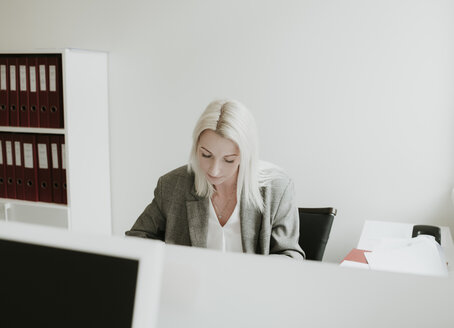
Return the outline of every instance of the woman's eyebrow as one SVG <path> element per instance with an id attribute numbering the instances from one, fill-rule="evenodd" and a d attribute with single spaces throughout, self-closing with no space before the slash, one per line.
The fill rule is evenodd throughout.
<path id="1" fill-rule="evenodd" d="M 225 155 L 222 157 L 226 158 L 224 157 L 240 156 L 238 154 L 234 153 L 232 154 Z M 201 149 L 211 154 L 213 153 L 211 152 L 206 148 L 202 146 L 200 146 Z"/>
<path id="2" fill-rule="evenodd" d="M 202 146 L 200 146 L 200 148 L 210 153 L 211 154 L 212 154 L 209 150 Z"/>

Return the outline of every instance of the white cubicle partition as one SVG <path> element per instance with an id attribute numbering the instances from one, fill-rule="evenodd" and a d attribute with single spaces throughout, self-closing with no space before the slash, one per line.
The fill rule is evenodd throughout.
<path id="1" fill-rule="evenodd" d="M 301 262 L 285 259 L 254 255 L 223 253 L 202 249 L 166 245 L 158 327 L 162 328 L 179 327 L 274 327 L 388 327 L 454 327 L 453 299 L 454 295 L 454 276 L 439 278 L 414 275 L 372 271 L 340 267 L 334 264 L 307 261 Z"/>
<path id="2" fill-rule="evenodd" d="M 47 227 L 14 222 L 8 223 L 0 222 L 0 261 L 1 265 L 0 282 L 0 327 L 110 327 L 155 328 L 158 315 L 160 279 L 164 243 L 157 241 L 153 241 L 130 237 L 108 236 L 99 233 L 75 232 L 52 227 Z"/>

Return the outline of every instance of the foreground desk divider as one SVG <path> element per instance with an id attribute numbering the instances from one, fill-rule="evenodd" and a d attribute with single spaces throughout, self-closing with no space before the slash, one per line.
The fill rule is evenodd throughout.
<path id="1" fill-rule="evenodd" d="M 158 315 L 158 307 L 163 248 L 162 242 L 120 237 L 69 232 L 63 229 L 35 226 L 17 223 L 0 223 L 0 310 L 0 327 L 132 327 L 137 328 L 146 327 L 155 328 Z"/>
<path id="2" fill-rule="evenodd" d="M 290 259 L 252 255 L 227 253 L 223 254 L 215 251 L 177 246 L 166 245 L 158 324 L 159 328 L 184 327 L 274 327 L 373 327 L 454 327 L 454 312 L 452 308 L 454 293 L 454 279 L 453 275 L 443 278 L 345 268 L 335 264 L 310 261 L 298 262 Z"/>
<path id="3" fill-rule="evenodd" d="M 9 223 L 0 225 L 0 293 L 0 327 L 44 326 L 51 327 L 129 327 L 171 328 L 176 327 L 218 328 L 227 327 L 414 327 L 452 327 L 454 323 L 453 299 L 454 295 L 454 275 L 443 278 L 345 268 L 334 264 L 310 261 L 297 261 L 280 257 L 221 252 L 196 248 L 168 245 L 157 241 L 134 238 L 74 234 L 64 230 Z M 46 259 L 37 260 L 36 254 L 11 250 L 11 243 L 20 243 L 70 252 L 68 264 L 78 274 L 73 277 L 68 269 L 58 281 L 58 288 L 45 288 L 46 273 L 53 278 L 58 278 L 61 252 L 49 252 Z M 109 288 L 132 286 L 128 279 L 113 280 L 125 263 L 128 268 L 137 269 L 133 313 L 126 296 L 103 293 L 99 286 L 114 280 Z M 68 291 L 73 283 L 79 288 L 90 287 L 72 298 Z M 107 273 L 98 264 L 114 261 Z M 88 279 L 88 285 L 77 283 L 78 276 Z M 98 276 L 98 281 L 89 280 Z M 83 320 L 84 311 L 88 318 Z M 52 307 L 45 307 L 47 301 Z M 80 262 L 80 258 L 89 260 Z"/>

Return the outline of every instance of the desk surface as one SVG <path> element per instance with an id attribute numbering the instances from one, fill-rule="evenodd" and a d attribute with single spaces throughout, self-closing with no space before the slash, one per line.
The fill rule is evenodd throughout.
<path id="1" fill-rule="evenodd" d="M 225 253 L 209 250 L 177 246 L 166 245 L 158 328 L 175 327 L 321 327 L 452 327 L 454 323 L 454 312 L 452 308 L 454 293 L 454 277 L 441 278 L 344 268 L 334 264 L 306 261 L 299 262 L 292 260 L 255 255 Z"/>
<path id="2" fill-rule="evenodd" d="M 410 223 L 406 223 L 383 221 L 366 220 L 364 224 L 360 238 L 357 247 L 359 249 L 373 251 L 376 247 L 383 239 L 388 238 L 408 239 L 412 237 L 413 226 L 416 224 Z M 440 226 L 441 234 L 441 246 L 447 261 L 449 263 L 448 268 L 449 273 L 454 275 L 454 247 L 449 227 L 444 226 Z"/>
<path id="3" fill-rule="evenodd" d="M 412 223 L 407 223 L 383 221 L 368 220 L 365 221 L 357 248 L 369 250 L 373 250 L 378 243 L 384 238 L 411 238 L 414 224 Z M 453 249 L 453 242 L 449 227 L 442 226 L 440 227 L 441 233 L 441 246 L 445 249 Z"/>

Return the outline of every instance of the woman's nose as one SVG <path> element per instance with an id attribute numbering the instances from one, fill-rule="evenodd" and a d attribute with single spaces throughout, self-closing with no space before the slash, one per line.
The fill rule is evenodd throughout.
<path id="1" fill-rule="evenodd" d="M 219 175 L 220 171 L 220 166 L 218 162 L 214 160 L 210 168 L 209 174 L 214 177 L 217 177 Z"/>

